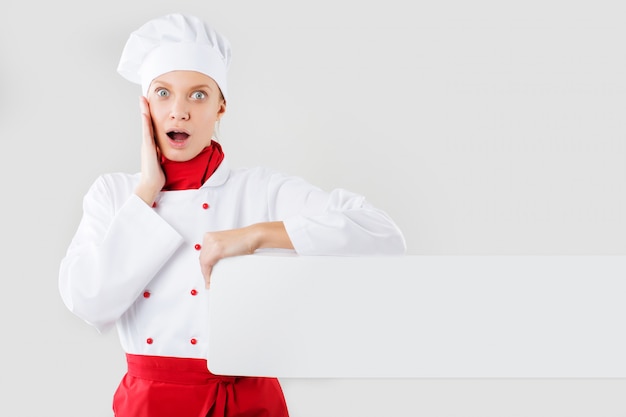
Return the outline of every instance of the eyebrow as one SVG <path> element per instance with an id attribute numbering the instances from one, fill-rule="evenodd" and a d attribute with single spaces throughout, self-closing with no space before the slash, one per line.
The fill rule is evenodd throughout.
<path id="1" fill-rule="evenodd" d="M 196 90 L 198 89 L 205 88 L 213 92 L 213 88 L 208 84 L 199 84 L 190 87 L 189 90 Z M 155 85 L 161 85 L 165 87 L 171 88 L 171 84 L 168 83 L 164 81 L 159 80 L 154 82 Z"/>
<path id="2" fill-rule="evenodd" d="M 206 84 L 198 84 L 200 85 L 192 86 L 191 89 L 193 90 L 197 89 L 204 88 L 208 89 L 212 91 L 213 89 L 210 85 Z"/>

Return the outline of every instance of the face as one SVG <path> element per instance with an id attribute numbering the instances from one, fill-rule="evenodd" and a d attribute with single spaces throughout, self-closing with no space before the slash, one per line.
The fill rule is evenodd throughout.
<path id="1" fill-rule="evenodd" d="M 221 118 L 225 111 L 226 106 L 218 86 L 213 79 L 204 74 L 193 71 L 173 71 L 164 74 L 153 80 L 148 91 L 148 98 L 157 144 L 161 152 L 167 159 L 175 161 L 186 161 L 192 159 L 211 143 L 216 122 Z"/>

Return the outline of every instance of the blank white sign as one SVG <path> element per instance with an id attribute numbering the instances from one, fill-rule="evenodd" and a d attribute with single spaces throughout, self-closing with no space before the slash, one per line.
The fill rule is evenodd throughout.
<path id="1" fill-rule="evenodd" d="M 210 293 L 210 345 L 208 361 L 210 370 L 216 374 L 312 378 L 319 377 L 369 378 L 400 377 L 502 377 L 594 377 L 599 378 L 626 377 L 626 256 L 412 256 L 390 257 L 313 257 L 258 254 L 221 260 L 213 271 Z"/>

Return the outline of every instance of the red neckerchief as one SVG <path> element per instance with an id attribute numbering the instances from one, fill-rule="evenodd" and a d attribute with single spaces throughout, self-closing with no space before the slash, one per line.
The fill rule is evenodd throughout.
<path id="1" fill-rule="evenodd" d="M 201 187 L 204 183 L 215 171 L 223 160 L 224 156 L 221 146 L 217 142 L 212 140 L 210 145 L 205 148 L 194 158 L 188 161 L 179 162 L 169 160 L 162 156 L 161 159 L 161 166 L 165 175 L 166 181 L 162 189 L 164 191 L 178 190 L 197 189 Z"/>

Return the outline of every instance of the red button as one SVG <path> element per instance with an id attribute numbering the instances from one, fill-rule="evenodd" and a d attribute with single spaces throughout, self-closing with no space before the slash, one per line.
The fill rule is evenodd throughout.
<path id="1" fill-rule="evenodd" d="M 153 339 L 152 338 L 148 338 L 146 341 L 147 344 L 151 344 L 153 343 Z"/>
<path id="2" fill-rule="evenodd" d="M 144 299 L 145 298 L 149 298 L 151 294 L 149 291 L 145 291 L 143 294 Z"/>
<path id="3" fill-rule="evenodd" d="M 192 289 L 190 292 L 192 296 L 196 296 L 198 292 L 197 291 L 196 289 Z"/>
<path id="4" fill-rule="evenodd" d="M 200 250 L 201 249 L 201 245 L 199 244 L 195 244 L 194 247 L 196 250 Z"/>
<path id="5" fill-rule="evenodd" d="M 206 210 L 207 209 L 210 207 L 208 203 L 203 203 L 202 206 L 202 208 Z"/>
<path id="6" fill-rule="evenodd" d="M 190 343 L 194 345 L 197 344 L 197 340 L 194 338 L 193 337 L 190 341 Z"/>
<path id="7" fill-rule="evenodd" d="M 153 202 L 152 206 L 154 209 L 157 205 L 156 200 L 155 202 Z"/>

